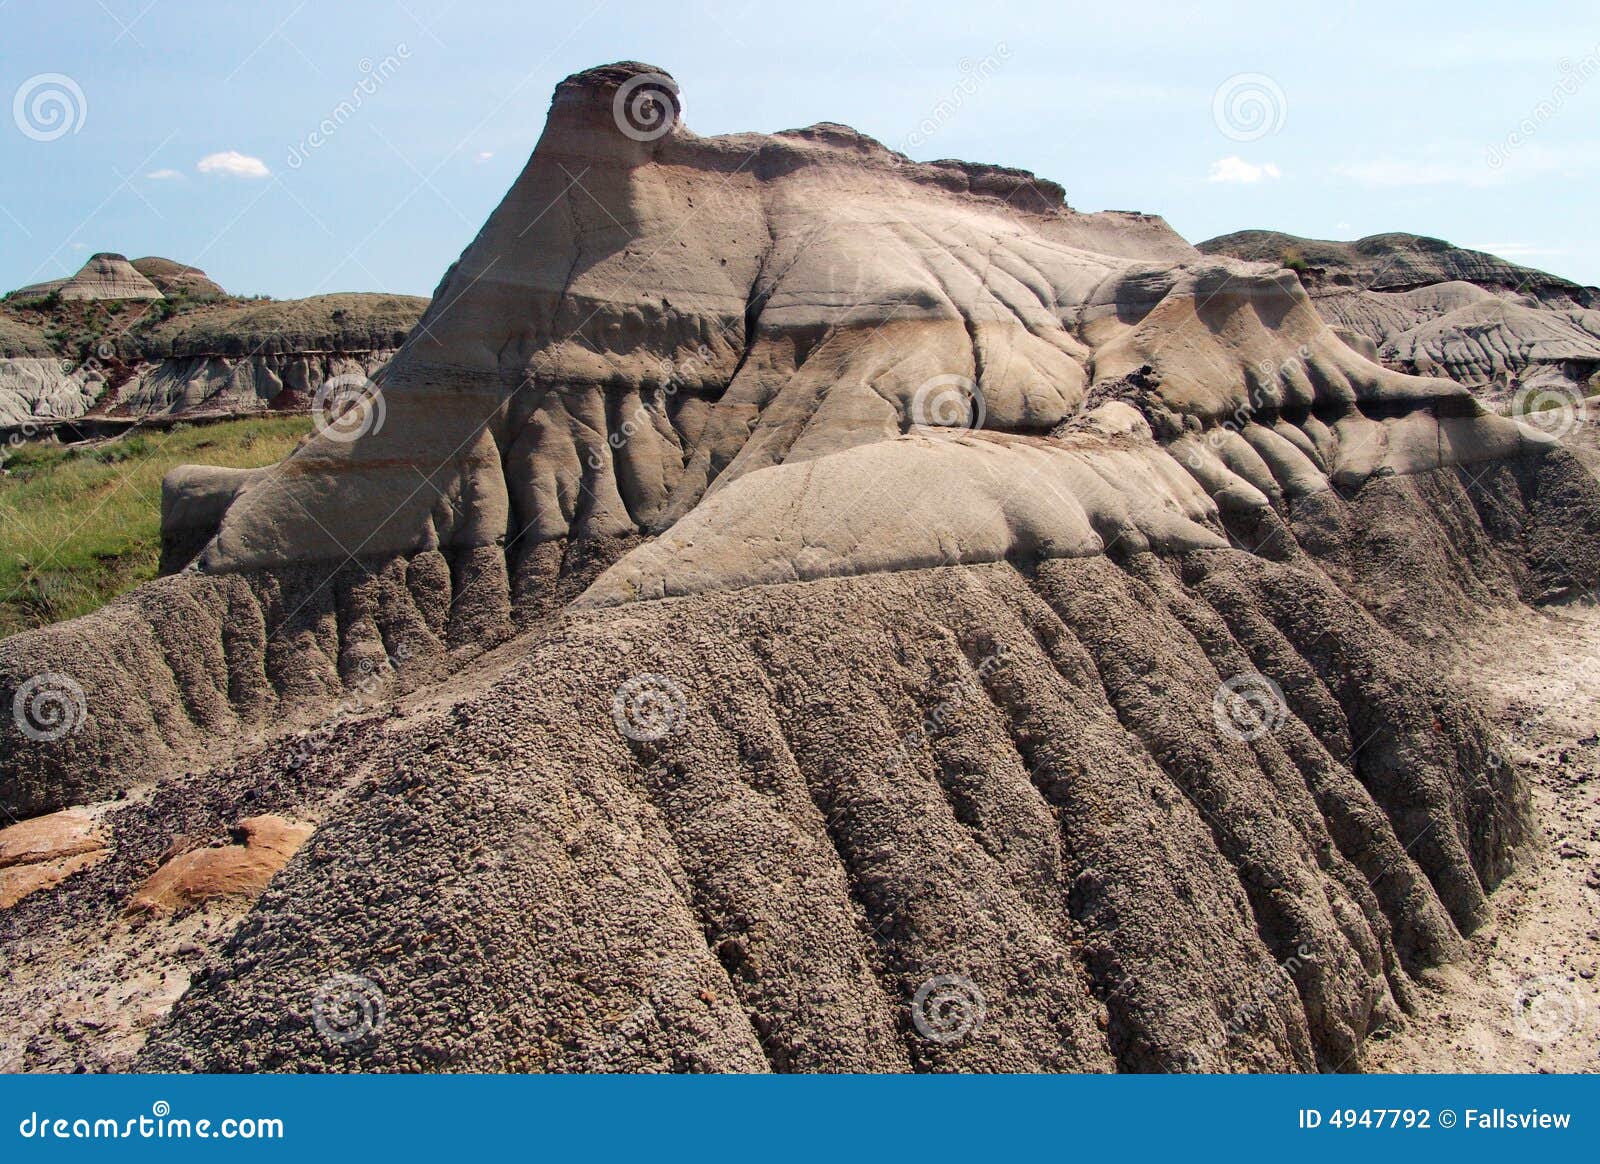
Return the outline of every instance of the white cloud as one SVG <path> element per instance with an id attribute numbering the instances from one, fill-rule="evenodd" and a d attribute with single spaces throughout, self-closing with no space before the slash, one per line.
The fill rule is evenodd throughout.
<path id="1" fill-rule="evenodd" d="M 207 155 L 197 163 L 197 169 L 202 173 L 216 173 L 238 177 L 256 179 L 270 177 L 270 170 L 261 159 L 230 150 Z"/>
<path id="2" fill-rule="evenodd" d="M 145 175 L 146 179 L 159 181 L 179 179 L 183 176 L 179 171 L 167 168 L 151 171 Z"/>
<path id="3" fill-rule="evenodd" d="M 488 161 L 494 157 L 493 151 L 482 151 L 477 154 L 477 161 L 482 162 Z"/>
<path id="4" fill-rule="evenodd" d="M 1210 167 L 1208 178 L 1211 182 L 1255 184 L 1265 178 L 1275 180 L 1281 178 L 1281 171 L 1275 163 L 1268 162 L 1259 165 L 1247 162 L 1235 155 L 1213 162 Z"/>

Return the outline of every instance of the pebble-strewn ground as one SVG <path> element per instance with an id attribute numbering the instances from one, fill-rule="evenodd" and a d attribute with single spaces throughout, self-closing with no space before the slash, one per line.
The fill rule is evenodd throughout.
<path id="1" fill-rule="evenodd" d="M 1435 989 L 1419 993 L 1424 1008 L 1403 1033 L 1371 1045 L 1369 1068 L 1373 1070 L 1451 1072 L 1600 1072 L 1600 770 L 1600 608 L 1586 605 L 1511 615 L 1469 643 L 1456 672 L 1461 685 L 1479 692 L 1505 731 L 1510 750 L 1531 787 L 1541 834 L 1519 869 L 1495 894 L 1496 919 L 1473 937 L 1468 958 L 1433 977 Z"/>

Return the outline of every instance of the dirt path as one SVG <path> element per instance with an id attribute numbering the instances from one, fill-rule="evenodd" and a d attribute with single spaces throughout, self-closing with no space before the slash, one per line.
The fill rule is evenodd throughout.
<path id="1" fill-rule="evenodd" d="M 1507 750 L 1529 780 L 1539 832 L 1513 876 L 1492 897 L 1497 919 L 1473 937 L 1468 958 L 1431 976 L 1422 992 L 1423 1008 L 1406 1030 L 1371 1045 L 1369 1070 L 1405 1072 L 1600 1072 L 1600 820 L 1600 607 L 1584 605 L 1507 614 L 1470 639 L 1452 678 L 1464 689 L 1475 691 L 1504 731 Z"/>

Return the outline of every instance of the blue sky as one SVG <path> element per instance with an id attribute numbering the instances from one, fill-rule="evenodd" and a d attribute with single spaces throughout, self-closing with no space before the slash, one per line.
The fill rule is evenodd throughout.
<path id="1" fill-rule="evenodd" d="M 642 59 L 673 72 L 683 89 L 687 124 L 704 134 L 843 121 L 917 158 L 953 157 L 1021 166 L 1061 182 L 1076 208 L 1158 211 L 1191 241 L 1250 226 L 1334 239 L 1398 229 L 1433 234 L 1591 283 L 1600 283 L 1600 228 L 1595 213 L 1600 164 L 1600 8 L 1591 0 L 1539 3 L 1186 3 L 829 2 L 571 0 L 562 4 L 461 0 L 293 0 L 231 5 L 175 0 L 0 0 L 0 202 L 0 288 L 67 274 L 94 250 L 163 255 L 200 265 L 232 291 L 285 297 L 356 289 L 428 294 L 514 178 L 539 135 L 553 85 L 564 75 L 607 60 Z M 366 80 L 360 108 L 317 148 L 305 150 L 308 135 Z"/>

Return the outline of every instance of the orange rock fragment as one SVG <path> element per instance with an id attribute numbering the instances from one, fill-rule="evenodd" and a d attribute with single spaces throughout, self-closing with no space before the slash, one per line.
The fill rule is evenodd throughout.
<path id="1" fill-rule="evenodd" d="M 100 863 L 108 854 L 106 834 L 96 819 L 79 809 L 68 809 L 26 820 L 0 830 L 0 909 L 10 908 L 29 894 L 58 884 L 73 873 Z"/>
<path id="2" fill-rule="evenodd" d="M 71 808 L 46 815 L 29 819 L 0 830 L 0 867 L 39 862 L 105 848 L 106 838 L 98 822 L 80 809 Z"/>
<path id="3" fill-rule="evenodd" d="M 313 826 L 289 821 L 272 814 L 242 819 L 238 826 L 243 842 L 185 852 L 167 861 L 137 889 L 128 904 L 128 911 L 170 916 L 214 899 L 232 897 L 252 899 L 257 897 L 313 831 Z"/>
<path id="4" fill-rule="evenodd" d="M 59 884 L 73 873 L 97 864 L 106 857 L 105 850 L 99 850 L 51 861 L 0 868 L 0 909 L 8 909 L 33 892 Z"/>

